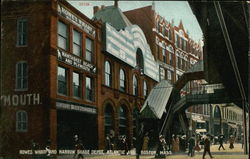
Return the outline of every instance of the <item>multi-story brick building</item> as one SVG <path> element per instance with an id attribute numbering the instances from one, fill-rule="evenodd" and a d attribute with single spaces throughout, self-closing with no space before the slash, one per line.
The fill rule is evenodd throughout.
<path id="1" fill-rule="evenodd" d="M 32 140 L 38 144 L 43 148 L 47 142 L 51 142 L 52 149 L 57 148 L 73 148 L 73 137 L 76 133 L 81 137 L 89 148 L 97 148 L 97 103 L 96 90 L 97 74 L 96 67 L 97 55 L 100 50 L 100 27 L 98 23 L 94 22 L 73 7 L 67 2 L 62 0 L 56 1 L 49 1 L 42 1 L 31 2 L 21 1 L 4 1 L 1 5 L 2 10 L 1 19 L 1 130 L 0 140 L 1 144 L 1 155 L 16 158 L 21 158 L 16 156 L 20 149 L 30 149 Z"/>

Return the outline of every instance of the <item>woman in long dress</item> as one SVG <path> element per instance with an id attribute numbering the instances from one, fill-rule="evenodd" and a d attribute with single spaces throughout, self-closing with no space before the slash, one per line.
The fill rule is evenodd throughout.
<path id="1" fill-rule="evenodd" d="M 234 145 L 234 137 L 231 135 L 229 139 L 230 146 L 228 147 L 231 149 L 235 148 L 234 147 L 233 143 Z"/>

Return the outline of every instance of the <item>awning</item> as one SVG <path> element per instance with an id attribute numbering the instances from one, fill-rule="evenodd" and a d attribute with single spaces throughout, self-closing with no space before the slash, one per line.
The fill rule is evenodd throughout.
<path id="1" fill-rule="evenodd" d="M 233 127 L 231 128 L 236 128 L 237 130 L 237 125 L 228 123 L 228 126 Z"/>
<path id="2" fill-rule="evenodd" d="M 173 88 L 172 84 L 170 84 L 167 80 L 163 80 L 155 86 L 151 91 L 146 100 L 140 112 L 142 118 L 148 118 L 159 119 L 161 118 L 163 114 L 168 101 Z"/>

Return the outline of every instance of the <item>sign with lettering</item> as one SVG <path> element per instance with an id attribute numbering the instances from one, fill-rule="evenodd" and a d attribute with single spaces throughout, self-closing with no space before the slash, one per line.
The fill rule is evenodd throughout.
<path id="1" fill-rule="evenodd" d="M 15 95 L 2 95 L 0 98 L 1 102 L 3 106 L 21 106 L 34 105 L 38 105 L 43 103 L 41 103 L 40 94 L 22 94 L 18 95 L 14 94 Z"/>
<path id="2" fill-rule="evenodd" d="M 94 114 L 96 114 L 96 108 L 89 107 L 82 105 L 78 105 L 71 103 L 56 102 L 56 107 L 59 109 L 71 110 L 76 111 L 89 113 Z"/>
<path id="3" fill-rule="evenodd" d="M 83 60 L 82 59 L 77 57 L 73 55 L 60 50 L 57 50 L 58 56 L 58 60 L 63 62 L 67 64 L 83 70 L 89 72 L 96 73 L 96 67 L 92 64 Z"/>
<path id="4" fill-rule="evenodd" d="M 95 28 L 86 22 L 79 18 L 75 15 L 72 13 L 67 9 L 63 6 L 59 4 L 58 5 L 58 9 L 57 7 L 58 14 L 64 17 L 69 20 L 73 23 L 81 28 L 86 32 L 94 37 L 95 37 Z"/>

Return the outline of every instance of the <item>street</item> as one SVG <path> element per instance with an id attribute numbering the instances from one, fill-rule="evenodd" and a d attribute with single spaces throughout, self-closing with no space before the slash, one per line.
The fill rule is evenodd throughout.
<path id="1" fill-rule="evenodd" d="M 241 144 L 237 144 L 233 145 L 236 147 L 233 149 L 229 149 L 229 144 L 224 144 L 225 150 L 218 150 L 219 145 L 212 145 L 211 148 L 211 152 L 214 158 L 217 159 L 247 159 L 248 157 L 248 155 L 244 155 L 243 153 L 243 149 L 241 148 Z M 99 156 L 91 155 L 87 155 L 83 158 L 88 159 L 134 159 L 137 157 L 134 155 L 125 155 L 127 156 L 121 155 L 103 155 Z M 191 157 L 187 156 L 187 153 L 180 152 L 168 156 L 165 158 L 170 159 L 182 159 L 191 158 Z M 201 152 L 196 152 L 194 157 L 192 157 L 194 159 L 201 159 L 203 154 L 203 150 L 199 151 Z M 152 159 L 155 157 L 152 155 L 148 156 L 144 155 L 145 156 L 140 156 L 140 159 Z M 57 158 L 60 159 L 69 159 L 73 157 L 71 156 L 61 156 Z M 210 158 L 207 153 L 206 158 L 207 159 L 209 159 Z"/>

